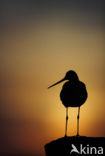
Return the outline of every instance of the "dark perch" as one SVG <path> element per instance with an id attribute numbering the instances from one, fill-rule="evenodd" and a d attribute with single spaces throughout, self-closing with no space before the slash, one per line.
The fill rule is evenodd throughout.
<path id="1" fill-rule="evenodd" d="M 79 137 L 74 136 L 72 137 L 66 137 L 60 138 L 49 143 L 45 145 L 45 150 L 46 156 L 65 156 L 76 155 L 74 156 L 82 155 L 92 155 L 92 156 L 95 155 L 104 155 L 105 153 L 104 154 L 104 148 L 103 150 L 103 154 L 102 153 L 102 148 L 98 148 L 101 147 L 105 148 L 104 147 L 105 141 L 105 138 L 99 137 L 81 137 L 83 136 Z M 86 147 L 85 150 L 85 152 L 86 154 L 82 153 L 83 154 L 79 154 L 75 152 L 70 153 L 73 148 L 72 144 L 75 145 L 75 146 L 78 150 L 80 153 L 80 149 L 81 143 L 83 148 Z M 95 149 L 91 149 L 93 147 L 97 148 Z M 91 150 L 92 150 L 92 154 L 90 152 Z M 87 154 L 87 152 L 89 152 L 89 153 Z M 97 154 L 94 153 L 96 152 Z"/>

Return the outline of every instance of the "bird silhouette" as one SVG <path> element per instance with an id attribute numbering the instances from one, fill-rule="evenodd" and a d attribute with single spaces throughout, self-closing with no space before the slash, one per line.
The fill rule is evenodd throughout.
<path id="1" fill-rule="evenodd" d="M 72 70 L 71 70 L 69 71 L 68 71 L 63 79 L 62 79 L 56 83 L 48 87 L 49 88 L 50 88 L 66 80 L 68 80 L 63 86 L 61 91 L 60 94 L 60 98 L 63 104 L 66 108 L 66 121 L 65 132 L 65 136 L 67 136 L 67 130 L 68 114 L 68 107 L 78 107 L 77 123 L 77 136 L 79 136 L 79 126 L 80 110 L 80 106 L 84 104 L 88 96 L 85 84 L 79 80 L 79 79 L 76 72 Z"/>

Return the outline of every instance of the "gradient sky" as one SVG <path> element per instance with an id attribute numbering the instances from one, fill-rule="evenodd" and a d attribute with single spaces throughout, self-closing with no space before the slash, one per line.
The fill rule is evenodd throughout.
<path id="1" fill-rule="evenodd" d="M 0 2 L 2 7 L 0 20 L 1 20 L 0 30 L 1 32 L 0 39 L 1 37 L 0 70 L 0 135 L 1 153 L 7 152 L 14 153 L 25 152 L 34 153 L 38 156 L 44 156 L 44 144 L 54 139 L 64 136 L 65 124 L 65 109 L 60 100 L 59 95 L 63 83 L 49 90 L 46 89 L 50 85 L 64 77 L 65 73 L 69 70 L 75 70 L 79 77 L 79 79 L 85 83 L 88 91 L 88 98 L 85 104 L 81 107 L 80 122 L 80 134 L 87 136 L 105 136 L 105 81 L 105 55 L 104 48 L 105 50 L 104 41 L 105 34 L 104 15 L 104 0 L 90 0 L 86 1 L 82 0 L 62 1 L 58 1 L 24 0 L 4 0 Z M 69 108 L 69 116 L 68 135 L 76 135 L 76 126 L 77 108 Z"/>

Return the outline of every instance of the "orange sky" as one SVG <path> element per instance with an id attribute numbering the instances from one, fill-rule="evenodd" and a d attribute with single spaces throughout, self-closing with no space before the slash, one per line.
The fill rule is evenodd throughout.
<path id="1" fill-rule="evenodd" d="M 2 149 L 5 148 L 11 152 L 21 151 L 26 152 L 35 152 L 36 154 L 44 155 L 43 147 L 45 143 L 57 138 L 64 136 L 65 122 L 65 109 L 60 100 L 59 96 L 63 83 L 49 90 L 46 89 L 50 85 L 64 77 L 65 73 L 71 69 L 76 71 L 80 80 L 84 82 L 86 85 L 88 93 L 88 98 L 85 104 L 81 107 L 80 120 L 80 134 L 87 136 L 105 136 L 105 120 L 104 116 L 105 112 L 105 97 L 104 99 L 105 85 L 104 81 L 105 77 L 104 66 L 105 65 L 104 60 L 105 55 L 104 52 L 104 29 L 101 24 L 102 20 L 100 16 L 96 18 L 93 24 L 86 24 L 84 16 L 80 11 L 77 16 L 74 11 L 70 13 L 66 12 L 60 16 L 55 16 L 55 14 L 47 16 L 38 16 L 34 21 L 34 15 L 32 18 L 25 21 L 20 24 L 12 23 L 6 19 L 2 33 L 2 49 L 0 65 L 1 79 L 1 96 L 0 100 L 1 104 L 0 114 L 2 138 L 3 140 Z M 77 108 L 69 108 L 69 112 L 68 135 L 76 135 L 76 126 Z M 81 17 L 81 23 L 77 19 Z M 71 16 L 71 20 L 67 19 Z"/>

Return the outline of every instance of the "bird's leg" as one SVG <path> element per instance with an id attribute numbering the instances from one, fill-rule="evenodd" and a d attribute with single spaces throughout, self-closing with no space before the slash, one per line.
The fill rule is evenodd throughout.
<path id="1" fill-rule="evenodd" d="M 80 112 L 80 108 L 79 106 L 78 110 L 77 123 L 77 136 L 79 136 L 79 124 Z"/>
<path id="2" fill-rule="evenodd" d="M 65 138 L 67 135 L 67 129 L 68 117 L 68 106 L 66 109 L 66 121 L 65 134 Z"/>

